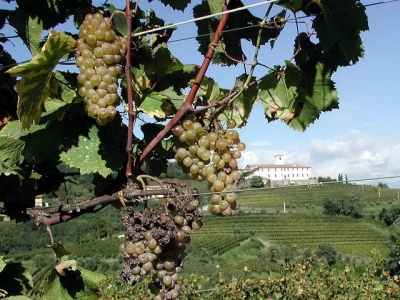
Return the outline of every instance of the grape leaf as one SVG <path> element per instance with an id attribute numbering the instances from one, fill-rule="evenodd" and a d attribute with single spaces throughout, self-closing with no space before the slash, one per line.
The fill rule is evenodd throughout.
<path id="1" fill-rule="evenodd" d="M 258 40 L 260 27 L 258 25 L 263 20 L 251 14 L 249 10 L 243 10 L 236 13 L 232 13 L 228 19 L 221 41 L 215 46 L 213 60 L 214 63 L 226 65 L 236 65 L 237 61 L 241 61 L 246 58 L 241 45 L 241 39 L 249 40 L 255 46 Z M 196 39 L 200 45 L 198 50 L 201 54 L 205 55 L 210 46 L 216 29 L 220 20 L 215 17 L 204 20 L 196 21 L 198 37 Z M 285 9 L 277 15 L 271 18 L 269 23 L 261 30 L 261 45 L 265 44 L 271 39 L 277 38 L 284 25 Z M 194 17 L 200 17 L 214 13 L 221 12 L 222 8 L 220 1 L 203 1 L 202 4 L 195 6 L 193 10 Z M 245 6 L 241 1 L 235 1 L 235 5 L 231 8 L 236 8 Z M 235 30 L 244 28 L 247 30 Z"/>
<path id="2" fill-rule="evenodd" d="M 361 58 L 364 52 L 360 35 L 360 31 L 364 31 L 369 29 L 367 16 L 365 13 L 365 7 L 357 0 L 325 0 L 317 1 L 313 0 L 302 10 L 307 14 L 317 14 L 314 19 L 312 27 L 316 30 L 317 36 L 324 51 L 328 51 L 337 44 L 340 50 L 348 62 L 357 63 L 360 56 Z"/>
<path id="3" fill-rule="evenodd" d="M 175 107 L 167 97 L 159 93 L 155 92 L 150 93 L 145 95 L 144 100 L 140 104 L 140 105 L 137 109 L 146 113 L 152 118 L 156 117 L 160 119 L 165 119 L 169 115 L 174 112 Z"/>
<path id="4" fill-rule="evenodd" d="M 201 83 L 198 94 L 199 97 L 202 97 L 202 101 L 205 101 L 204 105 L 207 103 L 214 103 L 219 101 L 226 97 L 229 91 L 225 89 L 221 89 L 218 84 L 215 80 L 209 77 L 204 77 Z"/>
<path id="5" fill-rule="evenodd" d="M 172 158 L 174 154 L 172 150 L 172 143 L 171 139 L 166 139 L 157 145 L 153 150 L 152 155 L 147 156 L 145 160 L 146 164 L 146 172 L 154 176 L 158 176 L 162 173 L 166 173 L 168 166 L 168 162 L 167 158 Z M 164 127 L 163 125 L 159 124 L 153 124 L 149 123 L 141 125 L 141 129 L 144 135 L 144 140 L 142 144 L 143 147 L 151 142 Z"/>
<path id="6" fill-rule="evenodd" d="M 179 10 L 184 11 L 184 10 L 188 5 L 191 1 L 192 0 L 160 0 L 166 7 L 167 5 L 171 7 L 175 10 Z M 148 1 L 151 2 L 151 1 L 152 0 Z"/>
<path id="7" fill-rule="evenodd" d="M 326 68 L 324 64 L 320 63 L 315 64 L 310 61 L 301 68 L 305 83 L 305 98 L 297 99 L 297 104 L 301 109 L 300 113 L 288 124 L 293 128 L 299 131 L 303 131 L 320 116 L 321 112 L 331 111 L 333 109 L 339 108 L 338 101 L 338 93 L 335 88 L 334 83 L 331 79 L 332 72 Z"/>
<path id="8" fill-rule="evenodd" d="M 120 169 L 126 156 L 125 152 L 126 126 L 122 124 L 121 116 L 117 114 L 113 121 L 101 127 L 93 126 L 90 129 L 88 136 L 79 136 L 78 147 L 73 147 L 66 152 L 62 153 L 60 157 L 67 164 L 71 167 L 74 167 L 80 169 L 81 174 L 88 174 L 97 172 L 104 177 L 117 171 Z"/>
<path id="9" fill-rule="evenodd" d="M 172 86 L 171 87 L 167 89 L 159 92 L 161 95 L 167 97 L 172 104 L 174 105 L 175 109 L 179 109 L 182 105 L 185 98 L 185 96 L 181 94 L 176 93 Z"/>
<path id="10" fill-rule="evenodd" d="M 0 151 L 1 163 L 7 168 L 11 168 L 23 162 L 24 156 L 23 158 L 22 152 L 24 148 L 25 143 L 22 141 L 20 139 L 8 136 L 0 136 Z"/>
<path id="11" fill-rule="evenodd" d="M 277 67 L 275 71 L 269 74 L 263 78 L 259 85 L 260 92 L 259 97 L 262 105 L 265 111 L 265 115 L 269 122 L 277 119 L 281 119 L 294 129 L 299 131 L 303 131 L 320 116 L 321 112 L 328 111 L 338 107 L 337 91 L 335 90 L 334 85 L 330 78 L 333 72 L 326 68 L 323 63 L 309 60 L 301 65 L 301 72 L 295 65 L 288 61 L 286 63 L 286 67 L 284 71 Z"/>
<path id="12" fill-rule="evenodd" d="M 55 269 L 52 269 L 45 282 L 45 285 L 41 299 L 45 300 L 64 299 L 62 300 L 77 299 L 97 299 L 98 297 L 97 293 L 98 291 L 100 281 L 105 280 L 106 275 L 93 272 L 80 267 L 75 270 L 68 268 L 64 269 L 65 276 L 61 276 Z"/>
<path id="13" fill-rule="evenodd" d="M 157 83 L 154 89 L 158 91 L 169 90 L 172 85 L 174 91 L 178 94 L 182 94 L 182 89 L 186 88 L 190 81 L 194 79 L 198 71 L 199 67 L 193 64 L 183 65 L 179 62 L 180 63 L 173 63 L 169 65 L 164 76 L 158 78 Z"/>
<path id="14" fill-rule="evenodd" d="M 242 74 L 236 78 L 235 88 L 243 91 L 237 95 L 234 100 L 228 107 L 224 114 L 226 118 L 224 119 L 233 119 L 236 121 L 238 128 L 246 124 L 248 119 L 250 115 L 255 101 L 256 101 L 257 97 L 258 90 L 256 85 L 252 85 L 247 88 L 244 88 L 244 83 L 246 82 L 248 75 L 246 74 Z M 251 81 L 255 81 L 255 77 L 251 77 Z"/>
<path id="15" fill-rule="evenodd" d="M 83 0 L 70 0 L 66 1 L 52 0 L 26 0 L 24 1 L 17 1 L 19 9 L 23 12 L 30 15 L 32 17 L 37 17 L 45 30 L 50 29 L 61 23 L 64 23 L 69 17 L 71 15 L 75 14 L 78 10 L 77 8 L 82 4 Z"/>
<path id="16" fill-rule="evenodd" d="M 41 35 L 43 30 L 43 24 L 38 17 L 34 18 L 30 17 L 28 13 L 19 8 L 14 11 L 10 11 L 8 20 L 11 26 L 15 28 L 18 34 L 26 45 L 32 54 L 33 55 L 37 55 L 40 51 L 40 44 L 42 39 Z"/>
<path id="17" fill-rule="evenodd" d="M 63 245 L 60 241 L 55 243 L 50 246 L 53 250 L 58 258 L 60 259 L 64 257 L 68 257 L 72 252 L 65 249 L 64 245 Z"/>
<path id="18" fill-rule="evenodd" d="M 288 64 L 284 73 L 285 74 L 279 75 L 274 71 L 263 78 L 259 85 L 261 91 L 259 94 L 260 99 L 265 111 L 265 115 L 269 122 L 279 118 L 287 123 L 295 117 L 295 101 L 298 96 L 298 88 L 301 83 L 301 77 L 299 72 L 293 64 Z M 279 72 L 279 67 L 275 70 Z"/>
<path id="19" fill-rule="evenodd" d="M 4 254 L 3 256 L 0 256 L 0 274 L 1 272 L 4 268 L 6 265 L 6 264 L 3 259 L 4 258 Z"/>
<path id="20" fill-rule="evenodd" d="M 33 58 L 30 62 L 24 65 L 14 67 L 7 71 L 10 75 L 22 77 L 20 81 L 15 85 L 20 98 L 18 104 L 18 114 L 23 128 L 28 128 L 34 123 L 39 124 L 43 104 L 49 95 L 52 88 L 51 81 L 53 74 L 53 69 L 61 58 L 75 47 L 75 41 L 72 37 L 60 32 L 52 31 L 49 35 L 47 40 L 40 53 Z"/>
<path id="21" fill-rule="evenodd" d="M 281 0 L 276 3 L 276 4 L 286 8 L 289 9 L 294 12 L 298 12 L 302 8 L 303 0 Z"/>

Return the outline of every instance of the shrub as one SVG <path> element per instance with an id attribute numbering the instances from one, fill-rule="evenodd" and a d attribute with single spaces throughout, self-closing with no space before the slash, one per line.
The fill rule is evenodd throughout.
<path id="1" fill-rule="evenodd" d="M 322 243 L 324 244 L 320 244 L 316 253 L 318 257 L 325 259 L 328 265 L 331 266 L 335 264 L 337 259 L 337 252 L 334 248 L 330 243 Z"/>

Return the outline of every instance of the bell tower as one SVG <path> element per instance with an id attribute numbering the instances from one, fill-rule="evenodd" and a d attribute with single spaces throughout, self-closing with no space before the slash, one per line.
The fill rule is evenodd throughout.
<path id="1" fill-rule="evenodd" d="M 284 155 L 275 155 L 274 158 L 274 164 L 277 165 L 283 165 L 285 164 L 284 159 Z"/>

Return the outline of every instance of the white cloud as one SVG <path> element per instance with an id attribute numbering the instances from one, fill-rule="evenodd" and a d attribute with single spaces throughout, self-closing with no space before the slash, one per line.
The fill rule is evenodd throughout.
<path id="1" fill-rule="evenodd" d="M 250 145 L 256 147 L 265 147 L 270 145 L 270 142 L 266 141 L 254 141 L 249 144 Z"/>
<path id="2" fill-rule="evenodd" d="M 292 148 L 288 151 L 284 151 L 276 149 L 245 151 L 242 156 L 240 168 L 248 164 L 265 163 L 273 163 L 273 156 L 277 154 L 284 154 L 286 163 L 296 163 L 311 166 L 313 176 L 329 176 L 336 179 L 339 173 L 348 176 L 349 180 L 356 179 L 376 178 L 400 175 L 400 138 L 397 134 L 391 135 L 387 135 L 368 133 L 356 130 L 350 130 L 348 132 L 330 139 L 317 139 L 311 140 L 305 149 Z M 395 179 L 386 179 L 372 181 L 369 183 L 385 182 L 391 187 L 400 187 L 400 178 Z"/>

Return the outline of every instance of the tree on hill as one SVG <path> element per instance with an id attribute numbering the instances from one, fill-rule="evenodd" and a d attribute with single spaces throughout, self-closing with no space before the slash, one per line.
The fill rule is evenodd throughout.
<path id="1" fill-rule="evenodd" d="M 318 257 L 322 258 L 326 261 L 329 266 L 331 266 L 335 264 L 337 259 L 337 252 L 331 244 L 327 243 L 324 243 L 319 245 L 317 250 L 316 253 Z"/>
<path id="2" fill-rule="evenodd" d="M 383 208 L 378 215 L 379 219 L 380 220 L 384 222 L 387 226 L 391 226 L 400 216 L 400 204 L 395 204 L 388 208 Z"/>
<path id="3" fill-rule="evenodd" d="M 261 176 L 253 176 L 250 181 L 251 187 L 256 188 L 260 188 L 265 186 L 263 185 L 265 185 L 263 180 Z"/>
<path id="4" fill-rule="evenodd" d="M 330 176 L 329 176 L 325 177 L 318 177 L 318 182 L 333 182 L 338 180 L 335 179 L 330 178 Z"/>
<path id="5" fill-rule="evenodd" d="M 383 189 L 388 188 L 390 187 L 385 183 L 379 182 L 378 185 L 378 187 Z"/>
<path id="6" fill-rule="evenodd" d="M 339 215 L 350 216 L 354 218 L 358 218 L 362 217 L 363 208 L 364 208 L 366 204 L 362 197 L 361 193 L 357 189 L 347 193 L 340 192 L 332 193 L 323 203 L 324 210 L 324 214 L 331 215 Z"/>
<path id="7" fill-rule="evenodd" d="M 191 49 L 184 44 L 186 59 L 191 58 L 197 47 L 202 57 L 202 64 L 186 63 L 174 53 L 169 40 L 180 27 L 163 25 L 174 22 L 168 9 L 183 11 L 189 7 L 190 0 L 160 1 L 165 7 L 156 12 L 144 3 L 125 1 L 123 11 L 106 1 L 97 6 L 90 0 L 40 1 L 34 6 L 31 0 L 7 1 L 10 6 L 0 11 L 0 27 L 15 31 L 21 43 L 25 44 L 33 56 L 29 62 L 6 49 L 16 36 L 0 36 L 0 212 L 20 221 L 31 219 L 47 228 L 52 246 L 55 263 L 63 263 L 48 278 L 36 298 L 68 298 L 72 289 L 76 298 L 82 296 L 96 298 L 96 287 L 90 290 L 82 289 L 84 285 L 94 287 L 104 277 L 100 274 L 88 276 L 84 268 L 74 271 L 77 262 L 68 259 L 69 252 L 61 243 L 54 243 L 51 227 L 68 222 L 88 213 L 98 214 L 105 207 L 111 204 L 126 207 L 126 213 L 121 218 L 126 238 L 120 249 L 125 259 L 120 272 L 121 278 L 126 284 L 135 284 L 145 275 L 155 272 L 153 262 L 164 262 L 162 282 L 154 276 L 153 291 L 157 300 L 167 294 L 179 295 L 178 273 L 187 255 L 184 244 L 189 242 L 191 230 L 198 230 L 204 224 L 197 194 L 178 183 L 160 179 L 161 174 L 168 172 L 168 161 L 175 159 L 188 178 L 211 183 L 213 195 L 210 213 L 222 216 L 233 216 L 240 206 L 236 200 L 235 185 L 240 179 L 238 161 L 246 147 L 245 140 L 236 129 L 245 126 L 254 107 L 259 103 L 268 122 L 279 120 L 295 130 L 303 131 L 324 113 L 338 108 L 339 98 L 332 76 L 339 68 L 354 65 L 365 52 L 360 33 L 369 29 L 364 6 L 358 0 L 338 1 L 316 1 L 312 0 L 265 2 L 266 7 L 254 14 L 239 0 L 224 1 L 208 0 L 190 6 L 197 25 L 196 37 L 198 45 Z M 66 193 L 65 197 L 60 196 L 71 176 L 59 164 L 78 170 L 80 175 L 91 174 L 92 197 L 81 201 Z M 293 46 L 288 49 L 286 60 L 273 61 L 267 51 L 273 49 L 280 35 L 288 26 L 292 28 Z M 211 63 L 230 68 L 226 73 L 236 75 L 231 86 L 222 87 L 207 72 Z M 49 193 L 57 199 L 57 205 L 35 208 L 35 196 Z M 92 222 L 93 233 L 99 237 L 107 235 L 108 226 L 101 226 L 101 218 Z M 66 285 L 69 279 L 60 276 L 79 276 L 79 290 Z M 148 209 L 149 196 L 165 200 L 161 205 Z M 52 30 L 64 22 L 70 25 L 72 33 Z M 73 63 L 77 66 L 66 71 L 59 66 Z M 250 51 L 242 47 L 243 42 L 252 47 Z M 176 259 L 170 260 L 169 253 L 176 253 Z"/>

